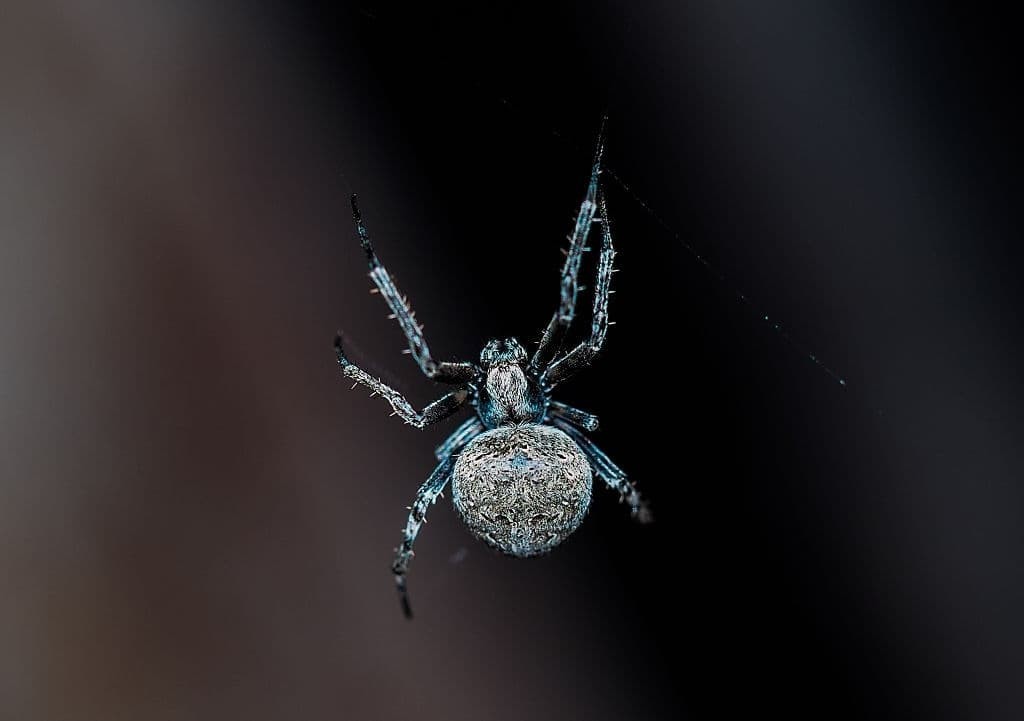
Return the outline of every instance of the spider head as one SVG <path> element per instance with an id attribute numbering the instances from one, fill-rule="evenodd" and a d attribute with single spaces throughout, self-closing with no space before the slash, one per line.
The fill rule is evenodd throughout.
<path id="1" fill-rule="evenodd" d="M 526 351 L 516 339 L 510 338 L 501 340 L 491 340 L 481 352 L 480 359 L 481 366 L 486 370 L 493 366 L 507 364 L 523 365 L 527 358 Z"/>

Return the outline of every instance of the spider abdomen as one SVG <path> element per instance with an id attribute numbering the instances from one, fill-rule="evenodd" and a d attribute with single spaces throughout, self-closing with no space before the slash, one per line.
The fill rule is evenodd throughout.
<path id="1" fill-rule="evenodd" d="M 469 529 L 490 545 L 509 555 L 527 557 L 544 553 L 560 543 L 580 525 L 590 505 L 592 480 L 589 462 L 578 446 L 563 432 L 553 427 L 535 424 L 500 427 L 484 432 L 472 440 L 460 454 L 454 466 L 452 478 L 453 503 Z"/>

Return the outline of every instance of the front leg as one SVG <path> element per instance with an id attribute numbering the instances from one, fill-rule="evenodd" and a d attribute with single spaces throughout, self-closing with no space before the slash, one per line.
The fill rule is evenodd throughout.
<path id="1" fill-rule="evenodd" d="M 467 382 L 475 378 L 479 371 L 475 364 L 467 362 L 434 361 L 424 337 L 422 325 L 418 324 L 406 298 L 399 291 L 390 275 L 379 259 L 374 250 L 367 230 L 361 218 L 356 195 L 352 195 L 351 204 L 361 246 L 366 254 L 370 269 L 370 276 L 392 313 L 391 317 L 397 320 L 409 344 L 409 352 L 427 378 L 443 383 L 458 384 Z"/>
<path id="2" fill-rule="evenodd" d="M 421 525 L 426 522 L 425 515 L 429 506 L 434 503 L 449 481 L 455 461 L 451 456 L 442 460 L 428 479 L 420 488 L 410 511 L 406 526 L 403 530 L 403 539 L 401 545 L 396 550 L 396 557 L 392 565 L 392 569 L 403 610 L 407 618 L 412 618 L 412 612 L 407 593 L 406 576 L 410 562 L 414 555 L 413 546 Z"/>
<path id="3" fill-rule="evenodd" d="M 587 240 L 597 206 L 598 184 L 604 145 L 604 120 L 599 136 L 586 195 L 579 210 L 561 274 L 559 307 L 552 317 L 541 338 L 539 345 L 530 362 L 530 368 L 536 376 L 542 374 L 561 347 L 562 341 L 574 318 L 576 300 L 579 288 L 577 280 Z"/>
<path id="4" fill-rule="evenodd" d="M 603 193 L 599 197 L 600 218 L 594 218 L 601 223 L 602 243 L 597 276 L 597 282 L 594 292 L 591 335 L 589 339 L 581 343 L 571 351 L 549 366 L 541 378 L 541 383 L 548 391 L 580 370 L 590 365 L 603 346 L 610 323 L 608 313 L 611 276 L 614 272 L 613 263 L 615 255 L 610 222 Z"/>
<path id="5" fill-rule="evenodd" d="M 372 395 L 380 395 L 386 399 L 395 411 L 392 415 L 397 414 L 407 423 L 421 429 L 451 415 L 463 405 L 470 396 L 470 389 L 465 387 L 452 392 L 425 407 L 421 412 L 417 412 L 404 396 L 379 380 L 373 377 L 349 361 L 344 354 L 340 336 L 337 336 L 335 346 L 338 362 L 346 376 L 356 382 L 369 388 L 373 391 Z"/>

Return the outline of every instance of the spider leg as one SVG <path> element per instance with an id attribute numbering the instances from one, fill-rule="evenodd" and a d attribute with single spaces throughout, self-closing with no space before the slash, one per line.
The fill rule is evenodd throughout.
<path id="1" fill-rule="evenodd" d="M 478 417 L 473 416 L 460 425 L 444 442 L 435 449 L 435 455 L 438 461 L 442 461 L 449 456 L 465 447 L 473 438 L 483 432 L 485 429 Z"/>
<path id="2" fill-rule="evenodd" d="M 412 548 L 421 526 L 425 521 L 426 512 L 429 506 L 434 503 L 449 481 L 455 461 L 451 456 L 442 460 L 418 491 L 403 532 L 402 544 L 396 550 L 396 556 L 392 568 L 403 611 L 407 618 L 412 618 L 412 612 L 407 593 L 406 578 L 408 568 L 414 553 Z"/>
<path id="3" fill-rule="evenodd" d="M 598 429 L 599 421 L 598 417 L 574 407 L 557 401 L 549 401 L 548 412 L 549 416 L 562 419 L 574 424 L 584 430 L 592 432 Z"/>
<path id="4" fill-rule="evenodd" d="M 472 380 L 479 372 L 475 364 L 467 362 L 437 362 L 432 357 L 423 335 L 423 326 L 418 324 L 406 298 L 398 290 L 392 278 L 375 253 L 367 230 L 362 220 L 357 204 L 357 197 L 353 193 L 351 200 L 353 215 L 356 224 L 361 246 L 366 254 L 370 269 L 370 276 L 382 296 L 391 310 L 393 318 L 397 320 L 407 339 L 410 353 L 423 372 L 428 378 L 442 383 L 457 384 Z"/>
<path id="5" fill-rule="evenodd" d="M 338 362 L 345 376 L 371 389 L 374 395 L 379 394 L 387 400 L 397 414 L 407 423 L 420 429 L 448 417 L 461 407 L 470 396 L 469 388 L 463 387 L 448 394 L 428 405 L 418 413 L 404 396 L 379 380 L 373 377 L 349 361 L 344 354 L 340 335 L 336 338 L 335 346 Z"/>
<path id="6" fill-rule="evenodd" d="M 595 474 L 603 480 L 608 487 L 619 493 L 620 499 L 629 503 L 632 517 L 640 523 L 649 523 L 654 519 L 646 502 L 628 479 L 626 473 L 610 460 L 607 455 L 579 430 L 563 419 L 554 419 L 551 423 L 572 438 L 588 458 Z"/>
<path id="7" fill-rule="evenodd" d="M 597 276 L 597 284 L 594 292 L 591 337 L 548 366 L 541 378 L 541 383 L 549 390 L 559 383 L 567 379 L 591 363 L 603 346 L 610 323 L 608 313 L 611 276 L 614 272 L 613 263 L 615 255 L 610 222 L 607 212 L 604 194 L 600 192 L 598 199 L 602 240 Z"/>
<path id="8" fill-rule="evenodd" d="M 586 195 L 580 207 L 573 232 L 569 238 L 570 244 L 561 273 L 560 302 L 558 310 L 554 313 L 541 338 L 539 345 L 530 362 L 530 368 L 538 375 L 544 371 L 561 348 L 562 341 L 574 318 L 576 298 L 579 288 L 577 279 L 588 236 L 597 206 L 598 183 L 604 146 L 604 122 L 605 118 L 602 123 L 595 152 L 591 175 Z"/>

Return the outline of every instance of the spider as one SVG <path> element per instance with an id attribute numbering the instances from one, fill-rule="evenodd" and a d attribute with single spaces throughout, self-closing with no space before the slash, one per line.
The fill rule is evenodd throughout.
<path id="1" fill-rule="evenodd" d="M 435 449 L 438 465 L 416 494 L 392 568 L 404 615 L 413 617 L 405 581 L 415 541 L 428 509 L 451 481 L 453 505 L 471 532 L 502 553 L 518 557 L 531 557 L 550 551 L 579 527 L 591 503 L 592 475 L 596 476 L 630 505 L 631 515 L 640 522 L 650 521 L 650 511 L 627 477 L 584 433 L 598 429 L 598 417 L 550 398 L 554 388 L 590 364 L 603 346 L 610 323 L 607 313 L 615 253 L 603 190 L 599 183 L 605 135 L 599 134 L 586 195 L 578 213 L 561 274 L 560 302 L 531 358 L 515 337 L 489 341 L 480 353 L 479 363 L 434 361 L 406 297 L 402 295 L 375 252 L 353 194 L 351 202 L 359 240 L 369 262 L 371 279 L 407 338 L 410 353 L 427 378 L 456 388 L 418 412 L 401 394 L 347 360 L 339 333 L 335 342 L 336 356 L 344 375 L 386 399 L 403 421 L 420 429 L 446 418 L 468 403 L 476 412 Z M 577 278 L 591 226 L 600 225 L 601 239 L 590 337 L 566 352 L 561 346 L 573 320 L 579 288 Z"/>

